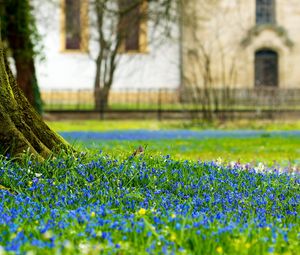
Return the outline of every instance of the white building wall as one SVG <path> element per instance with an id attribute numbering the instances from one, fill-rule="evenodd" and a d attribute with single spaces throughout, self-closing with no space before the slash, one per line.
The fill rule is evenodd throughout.
<path id="1" fill-rule="evenodd" d="M 45 56 L 45 61 L 36 63 L 39 85 L 41 90 L 62 89 L 93 89 L 95 70 L 95 64 L 93 58 L 97 53 L 97 48 L 91 39 L 89 43 L 89 54 L 80 52 L 62 52 L 60 48 L 61 44 L 60 31 L 60 17 L 59 0 L 56 3 L 45 1 L 41 4 L 40 1 L 36 0 L 37 25 L 39 31 L 42 36 L 42 43 L 44 47 L 43 53 Z M 169 39 L 158 45 L 155 44 L 155 40 L 148 38 L 154 42 L 148 45 L 149 53 L 131 54 L 122 54 L 116 71 L 113 85 L 113 89 L 128 88 L 176 88 L 180 85 L 179 52 L 179 40 L 173 39 Z M 149 31 L 148 35 L 153 34 L 150 27 L 148 27 Z M 89 32 L 92 33 L 92 27 Z"/>

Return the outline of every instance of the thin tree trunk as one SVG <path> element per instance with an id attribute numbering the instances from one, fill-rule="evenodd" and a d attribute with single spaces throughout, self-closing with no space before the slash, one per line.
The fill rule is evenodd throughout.
<path id="1" fill-rule="evenodd" d="M 105 87 L 101 88 L 100 93 L 100 101 L 101 109 L 106 109 L 108 105 L 108 101 L 110 89 L 111 88 L 107 86 L 103 86 Z"/>

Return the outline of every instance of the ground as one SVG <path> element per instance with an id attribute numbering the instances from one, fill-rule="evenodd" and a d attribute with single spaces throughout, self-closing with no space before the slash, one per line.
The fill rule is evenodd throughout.
<path id="1" fill-rule="evenodd" d="M 255 130 L 300 130 L 300 120 L 288 120 L 284 121 L 274 120 L 247 120 L 225 121 L 227 122 L 219 121 L 211 122 L 209 123 L 201 121 L 170 120 L 170 121 L 142 120 L 107 120 L 103 121 L 97 120 L 88 120 L 84 121 L 80 120 L 73 120 L 71 121 L 52 121 L 47 123 L 55 130 L 58 131 L 100 131 L 121 130 L 125 130 L 132 129 L 130 130 L 143 129 L 157 130 L 166 129 L 166 130 L 173 129 L 185 129 L 202 130 L 206 129 L 231 130 L 248 129 Z"/>
<path id="2" fill-rule="evenodd" d="M 107 140 L 113 136 L 121 138 L 139 138 L 139 134 L 148 138 L 152 135 L 172 133 L 176 135 L 176 131 L 159 133 L 140 130 L 136 132 L 124 132 L 124 136 L 120 136 L 120 132 L 96 133 L 86 132 L 60 133 L 74 142 L 74 146 L 86 152 L 81 155 L 62 154 L 51 160 L 36 164 L 30 157 L 24 158 L 25 165 L 19 166 L 8 157 L 1 157 L 0 162 L 0 185 L 11 186 L 13 190 L 0 190 L 0 254 L 136 254 L 292 254 L 299 254 L 300 174 L 288 167 L 284 159 L 289 157 L 291 162 L 298 164 L 299 135 L 270 135 L 264 131 L 256 137 L 188 139 L 181 139 L 145 140 Z M 83 130 L 83 122 L 73 124 L 60 122 L 49 124 L 58 131 L 90 130 L 88 122 Z M 108 125 L 113 129 L 120 128 L 120 122 L 93 122 L 93 131 L 106 130 Z M 150 122 L 126 122 L 127 129 L 141 127 L 145 130 Z M 133 151 L 142 143 L 144 152 L 133 155 Z M 271 164 L 274 157 L 280 163 L 274 168 L 268 167 L 267 163 Z M 264 163 L 258 163 L 258 150 Z M 159 127 L 170 123 L 153 123 Z M 198 159 L 200 153 L 208 161 Z M 245 164 L 249 158 L 255 164 Z M 172 122 L 174 128 L 182 124 Z M 240 161 L 233 160 L 240 157 Z"/>
<path id="3" fill-rule="evenodd" d="M 75 139 L 75 144 L 92 149 L 97 150 L 101 149 L 108 154 L 126 155 L 140 145 L 147 146 L 146 153 L 151 154 L 171 154 L 173 158 L 179 159 L 198 160 L 215 160 L 219 158 L 226 162 L 239 161 L 246 163 L 256 163 L 263 162 L 264 164 L 271 165 L 278 163 L 285 166 L 290 165 L 300 165 L 300 150 L 299 152 L 300 137 L 298 134 L 292 135 L 270 135 L 269 131 L 295 131 L 300 130 L 300 121 L 257 121 L 241 120 L 243 121 L 204 123 L 199 122 L 177 121 L 76 121 L 71 121 L 51 122 L 47 123 L 54 129 L 59 132 L 66 132 L 77 131 L 90 132 L 89 139 L 81 135 L 80 138 Z M 128 139 L 115 139 L 113 135 L 104 142 L 93 136 L 94 132 L 101 132 L 115 130 L 181 130 L 179 129 L 194 130 L 225 130 L 223 131 L 245 130 L 268 131 L 255 137 L 244 136 L 232 137 L 224 136 L 218 137 L 208 136 L 201 139 L 174 139 L 170 142 L 162 135 L 160 139 L 146 140 L 146 141 L 141 138 L 128 141 Z M 74 144 L 74 139 L 70 139 Z"/>

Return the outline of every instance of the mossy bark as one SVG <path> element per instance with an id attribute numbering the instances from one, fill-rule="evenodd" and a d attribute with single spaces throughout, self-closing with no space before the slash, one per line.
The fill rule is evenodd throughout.
<path id="1" fill-rule="evenodd" d="M 5 0 L 0 7 L 2 29 L 3 40 L 6 42 L 10 50 L 15 63 L 16 71 L 16 80 L 29 102 L 33 105 L 35 109 L 42 113 L 42 103 L 37 80 L 34 59 L 38 53 L 36 45 L 39 45 L 40 37 L 37 30 L 31 0 Z"/>
<path id="2" fill-rule="evenodd" d="M 52 153 L 62 149 L 65 150 L 70 150 L 71 148 L 67 142 L 62 139 L 59 135 L 50 129 L 28 101 L 18 85 L 9 67 L 6 56 L 5 50 L 0 47 L 0 147 L 1 153 L 8 153 L 17 158 L 23 154 L 28 152 L 35 158 L 40 161 L 52 155 Z"/>

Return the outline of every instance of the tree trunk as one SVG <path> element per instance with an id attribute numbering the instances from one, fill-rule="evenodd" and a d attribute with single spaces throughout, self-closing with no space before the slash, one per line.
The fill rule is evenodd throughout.
<path id="1" fill-rule="evenodd" d="M 94 101 L 95 109 L 96 111 L 100 111 L 101 107 L 100 102 L 100 88 L 98 87 L 97 86 L 94 90 Z"/>
<path id="2" fill-rule="evenodd" d="M 95 104 L 95 109 L 99 111 L 103 111 L 107 108 L 108 104 L 108 100 L 110 89 L 110 88 L 106 86 L 102 88 L 96 88 L 94 92 Z"/>
<path id="3" fill-rule="evenodd" d="M 42 161 L 52 155 L 51 154 L 60 149 L 67 150 L 71 149 L 70 145 L 66 142 L 57 134 L 50 129 L 44 122 L 40 116 L 33 108 L 24 95 L 17 83 L 9 67 L 5 52 L 1 46 L 0 49 L 0 143 L 1 147 L 0 149 L 2 154 L 10 154 L 14 157 L 19 158 L 23 154 L 28 152 L 37 160 Z"/>
<path id="4" fill-rule="evenodd" d="M 30 5 L 28 0 L 15 0 L 7 2 L 5 5 L 6 25 L 5 27 L 6 33 L 6 39 L 12 52 L 13 60 L 14 58 L 17 73 L 16 75 L 17 83 L 21 88 L 31 105 L 40 113 L 42 112 L 42 103 L 37 81 L 34 60 L 34 45 L 32 41 L 32 33 L 35 33 L 33 26 L 32 15 L 30 15 Z"/>
<path id="5" fill-rule="evenodd" d="M 33 59 L 27 59 L 19 54 L 14 53 L 13 51 L 13 55 L 15 62 L 17 73 L 16 79 L 18 84 L 26 96 L 28 101 L 36 108 L 35 98 L 34 93 L 34 88 L 33 86 L 35 82 L 35 78 L 34 76 L 35 70 L 34 66 Z"/>
<path id="6" fill-rule="evenodd" d="M 110 89 L 110 87 L 108 86 L 103 86 L 105 87 L 101 88 L 100 93 L 100 104 L 102 109 L 106 109 L 108 105 L 108 100 Z"/>

